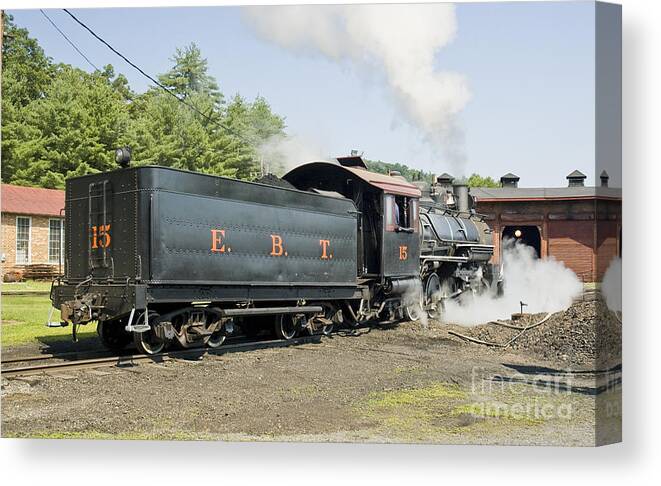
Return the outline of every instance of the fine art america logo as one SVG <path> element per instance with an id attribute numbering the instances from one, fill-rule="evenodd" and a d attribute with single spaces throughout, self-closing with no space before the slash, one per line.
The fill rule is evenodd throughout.
<path id="1" fill-rule="evenodd" d="M 538 373 L 527 373 L 517 372 L 506 376 L 498 374 L 481 367 L 473 367 L 471 379 L 471 393 L 474 400 L 468 411 L 475 416 L 536 421 L 544 421 L 552 419 L 570 420 L 576 411 L 570 398 L 572 394 L 585 395 L 598 395 L 620 389 L 621 385 L 620 370 L 615 370 L 596 375 L 588 375 L 576 370 L 543 370 Z M 607 407 L 606 416 L 616 416 L 620 411 Z M 576 375 L 583 375 L 581 381 L 577 380 Z"/>

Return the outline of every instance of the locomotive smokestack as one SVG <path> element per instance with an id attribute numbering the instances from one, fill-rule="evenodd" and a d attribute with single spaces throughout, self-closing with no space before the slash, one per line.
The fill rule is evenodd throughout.
<path id="1" fill-rule="evenodd" d="M 453 190 L 455 197 L 457 210 L 461 212 L 468 212 L 470 208 L 469 207 L 469 190 L 468 186 L 465 182 L 461 181 L 453 183 Z"/>

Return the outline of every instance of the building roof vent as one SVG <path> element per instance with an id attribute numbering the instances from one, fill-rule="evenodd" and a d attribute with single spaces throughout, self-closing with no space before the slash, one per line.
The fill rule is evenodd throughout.
<path id="1" fill-rule="evenodd" d="M 580 187 L 584 186 L 584 180 L 586 179 L 586 175 L 581 172 L 575 169 L 574 171 L 565 177 L 568 179 L 568 187 Z"/>
<path id="2" fill-rule="evenodd" d="M 603 170 L 600 176 L 601 184 L 602 187 L 608 187 L 609 176 L 605 169 Z"/>
<path id="3" fill-rule="evenodd" d="M 520 179 L 520 177 L 516 175 L 511 173 L 507 173 L 500 178 L 501 186 L 504 187 L 510 187 L 517 188 L 518 186 L 518 182 Z"/>

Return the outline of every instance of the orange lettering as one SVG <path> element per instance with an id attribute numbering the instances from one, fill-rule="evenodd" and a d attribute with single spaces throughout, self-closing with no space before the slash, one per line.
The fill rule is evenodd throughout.
<path id="1" fill-rule="evenodd" d="M 91 248 L 96 249 L 99 247 L 104 248 L 108 248 L 111 243 L 111 237 L 110 233 L 111 225 L 107 223 L 107 225 L 96 226 L 92 226 L 92 243 Z M 99 236 L 104 238 L 99 242 Z"/>
<path id="2" fill-rule="evenodd" d="M 399 259 L 402 260 L 406 260 L 408 255 L 407 256 L 407 251 L 408 247 L 406 246 L 400 246 L 399 249 Z"/>
<path id="3" fill-rule="evenodd" d="M 211 251 L 216 252 L 224 253 L 225 251 L 224 236 L 225 238 L 225 230 L 211 229 L 212 240 Z"/>
<path id="4" fill-rule="evenodd" d="M 272 240 L 272 250 L 270 254 L 272 256 L 282 256 L 284 252 L 284 249 L 282 243 L 282 237 L 278 235 L 272 235 L 274 234 L 270 235 Z"/>
<path id="5" fill-rule="evenodd" d="M 327 251 L 330 241 L 328 240 L 320 239 L 319 242 L 322 247 L 322 252 L 321 259 L 328 259 Z"/>
<path id="6" fill-rule="evenodd" d="M 104 239 L 102 244 L 100 245 L 104 248 L 109 248 L 111 243 L 110 228 L 110 224 L 106 225 L 101 227 L 99 233 L 104 236 Z"/>

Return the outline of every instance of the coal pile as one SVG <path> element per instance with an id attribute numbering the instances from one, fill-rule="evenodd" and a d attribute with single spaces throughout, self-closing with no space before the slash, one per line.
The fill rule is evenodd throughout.
<path id="1" fill-rule="evenodd" d="M 509 328 L 492 323 L 469 328 L 457 326 L 450 326 L 451 330 L 486 342 L 504 344 L 517 337 L 509 346 L 493 348 L 534 355 L 547 361 L 562 362 L 567 366 L 595 369 L 606 369 L 621 363 L 621 335 L 622 325 L 617 316 L 608 309 L 602 300 L 595 299 L 590 301 L 576 302 L 566 310 L 554 314 L 541 325 L 525 331 Z M 525 327 L 539 322 L 546 314 L 537 314 L 524 317 L 515 321 L 500 321 L 510 325 Z M 472 346 L 483 346 L 475 343 L 468 343 Z"/>
<path id="2" fill-rule="evenodd" d="M 254 182 L 273 186 L 278 187 L 289 189 L 296 189 L 292 184 L 285 180 L 278 177 L 270 173 L 268 173 L 255 180 Z"/>

